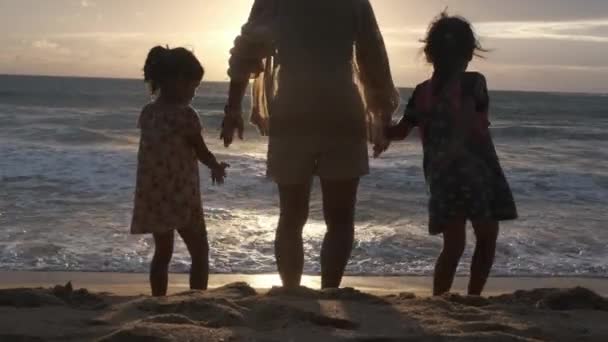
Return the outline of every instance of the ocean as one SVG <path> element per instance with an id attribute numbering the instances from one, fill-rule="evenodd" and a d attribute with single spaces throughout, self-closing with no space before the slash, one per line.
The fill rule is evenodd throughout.
<path id="1" fill-rule="evenodd" d="M 153 249 L 151 236 L 129 236 L 138 142 L 136 122 L 140 109 L 150 98 L 143 83 L 136 80 L 0 76 L 0 270 L 135 272 L 146 272 Z M 492 92 L 492 132 L 505 170 L 517 201 L 521 218 L 502 225 L 494 274 L 502 276 L 565 276 L 608 277 L 608 95 L 508 92 Z M 201 167 L 202 191 L 211 248 L 211 270 L 216 273 L 263 273 L 275 271 L 273 251 L 274 232 L 278 217 L 278 196 L 274 184 L 265 178 L 266 140 L 250 127 L 244 140 L 225 150 L 217 138 L 227 87 L 226 83 L 203 83 L 193 105 L 200 113 L 206 139 L 211 149 L 232 166 L 225 187 L 212 187 L 207 169 Z M 430 275 L 443 241 L 427 234 L 426 188 L 421 169 L 421 146 L 416 136 L 396 145 L 380 159 L 372 161 L 372 173 L 362 180 L 358 203 L 356 241 L 348 273 L 354 275 Z M 304 234 L 307 274 L 319 273 L 319 252 L 324 231 L 319 188 L 315 183 L 310 219 Z M 188 272 L 189 258 L 184 245 L 178 241 L 172 263 L 173 272 Z M 467 274 L 474 240 L 473 232 L 469 230 L 469 246 L 459 269 L 459 274 Z M 404 103 L 412 89 L 401 89 Z"/>

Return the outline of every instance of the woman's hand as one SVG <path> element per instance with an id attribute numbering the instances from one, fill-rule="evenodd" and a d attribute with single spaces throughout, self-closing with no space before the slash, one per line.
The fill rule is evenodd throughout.
<path id="1" fill-rule="evenodd" d="M 244 122 L 242 116 L 242 112 L 240 108 L 237 109 L 227 106 L 225 108 L 225 116 L 223 120 L 222 125 L 221 133 L 220 137 L 224 142 L 225 147 L 229 147 L 232 143 L 234 139 L 235 133 L 238 134 L 239 139 L 243 140 L 244 136 Z"/>
<path id="2" fill-rule="evenodd" d="M 230 167 L 230 165 L 226 163 L 222 162 L 211 168 L 211 176 L 213 185 L 220 185 L 224 184 L 225 179 L 227 175 L 226 169 Z"/>

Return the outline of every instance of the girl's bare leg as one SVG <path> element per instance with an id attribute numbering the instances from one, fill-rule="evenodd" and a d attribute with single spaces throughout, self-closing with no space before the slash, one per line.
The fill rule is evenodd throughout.
<path id="1" fill-rule="evenodd" d="M 168 285 L 168 271 L 173 252 L 174 240 L 174 233 L 172 230 L 171 232 L 159 234 L 154 234 L 155 250 L 150 269 L 150 280 L 152 295 L 157 297 L 162 296 L 166 296 Z"/>
<path id="2" fill-rule="evenodd" d="M 466 242 L 466 219 L 459 219 L 447 225 L 444 231 L 443 236 L 444 244 L 443 249 L 436 263 L 434 275 L 434 285 L 433 292 L 434 296 L 439 296 L 449 292 L 452 286 L 458 264 L 465 248 Z"/>
<path id="3" fill-rule="evenodd" d="M 208 288 L 209 266 L 209 247 L 206 228 L 203 221 L 202 226 L 186 230 L 180 230 L 179 233 L 187 247 L 192 260 L 190 272 L 190 288 L 193 290 L 205 290 Z"/>
<path id="4" fill-rule="evenodd" d="M 496 246 L 499 230 L 499 223 L 495 221 L 488 221 L 484 222 L 472 222 L 476 237 L 476 246 L 471 265 L 471 276 L 467 294 L 480 296 L 485 286 L 494 262 L 496 250 Z"/>

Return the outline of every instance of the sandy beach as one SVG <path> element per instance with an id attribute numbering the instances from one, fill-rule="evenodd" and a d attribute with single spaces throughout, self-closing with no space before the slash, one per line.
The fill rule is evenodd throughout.
<path id="1" fill-rule="evenodd" d="M 237 275 L 215 275 L 210 278 L 211 290 L 206 292 L 187 292 L 187 275 L 171 275 L 171 296 L 159 299 L 149 297 L 145 274 L 0 272 L 0 341 L 420 341 L 604 341 L 608 339 L 608 299 L 608 280 L 588 278 L 493 278 L 488 286 L 487 297 L 481 298 L 462 296 L 466 278 L 459 278 L 452 294 L 439 298 L 430 298 L 428 291 L 430 279 L 425 277 L 347 277 L 342 290 L 317 291 L 319 277 L 305 277 L 305 288 L 287 292 L 274 286 L 279 283 L 276 275 L 241 276 Z"/>

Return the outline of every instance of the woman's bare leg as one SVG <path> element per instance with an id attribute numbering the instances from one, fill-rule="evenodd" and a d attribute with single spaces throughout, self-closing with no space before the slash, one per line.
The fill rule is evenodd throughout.
<path id="1" fill-rule="evenodd" d="M 203 222 L 201 227 L 187 230 L 180 230 L 179 233 L 187 247 L 192 260 L 190 272 L 190 288 L 193 290 L 205 290 L 208 288 L 209 266 L 209 247 L 206 228 L 204 222 Z"/>
<path id="2" fill-rule="evenodd" d="M 449 224 L 444 230 L 443 236 L 444 244 L 443 249 L 436 263 L 434 274 L 434 284 L 433 295 L 438 296 L 443 295 L 451 290 L 457 267 L 466 245 L 466 220 L 462 219 Z"/>
<path id="3" fill-rule="evenodd" d="M 321 254 L 322 278 L 322 288 L 339 288 L 341 281 L 346 267 L 350 258 L 354 241 L 354 231 L 355 209 L 357 198 L 357 193 L 359 182 L 359 178 L 345 181 L 335 181 L 321 180 L 323 196 L 323 209 L 327 230 L 323 243 Z"/>
<path id="4" fill-rule="evenodd" d="M 476 237 L 476 246 L 471 265 L 471 276 L 468 289 L 468 295 L 480 296 L 485 286 L 494 262 L 496 250 L 496 246 L 499 230 L 499 223 L 496 221 L 488 221 L 484 222 L 472 222 Z"/>
<path id="5" fill-rule="evenodd" d="M 275 242 L 275 254 L 279 272 L 284 287 L 289 288 L 294 288 L 300 286 L 304 263 L 304 253 L 302 235 L 304 226 L 308 218 L 311 183 L 296 185 L 278 185 L 280 197 L 280 217 Z"/>
<path id="6" fill-rule="evenodd" d="M 150 280 L 152 295 L 157 297 L 162 296 L 166 296 L 168 285 L 168 271 L 173 252 L 174 240 L 174 233 L 172 230 L 171 232 L 159 234 L 154 234 L 155 250 L 150 269 Z"/>

